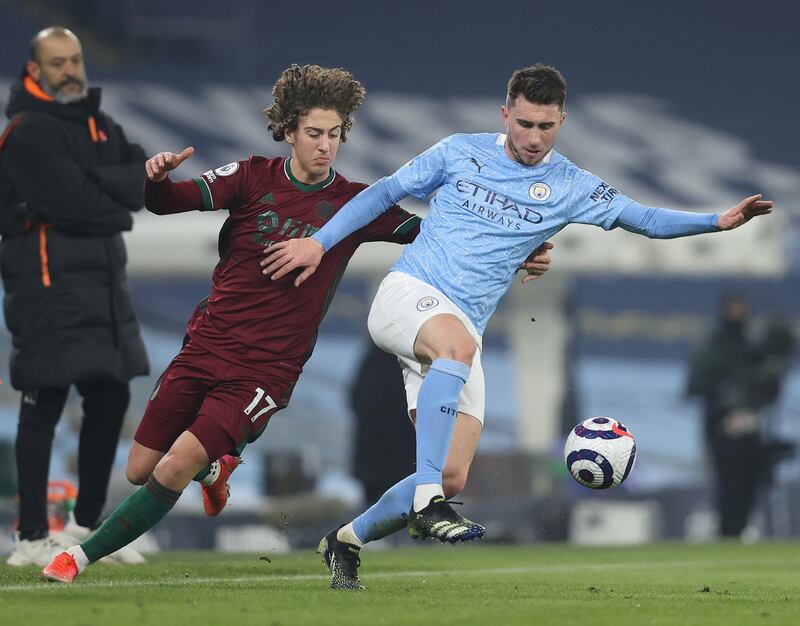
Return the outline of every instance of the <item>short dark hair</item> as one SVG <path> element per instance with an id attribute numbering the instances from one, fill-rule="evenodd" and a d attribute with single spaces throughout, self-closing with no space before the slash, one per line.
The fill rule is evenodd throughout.
<path id="1" fill-rule="evenodd" d="M 274 102 L 264 113 L 269 123 L 268 127 L 276 141 L 284 141 L 286 130 L 292 131 L 296 129 L 300 118 L 314 108 L 331 109 L 336 110 L 343 120 L 341 132 L 341 142 L 346 141 L 346 134 L 352 127 L 352 114 L 364 101 L 366 90 L 349 72 L 341 68 L 324 68 L 317 65 L 307 65 L 301 66 L 294 64 L 282 72 L 272 91 Z"/>
<path id="2" fill-rule="evenodd" d="M 541 64 L 537 64 L 532 66 L 516 70 L 509 81 L 507 92 L 506 106 L 511 107 L 520 94 L 531 103 L 548 105 L 557 104 L 562 112 L 565 108 L 566 94 L 566 82 L 559 70 L 554 67 Z"/>

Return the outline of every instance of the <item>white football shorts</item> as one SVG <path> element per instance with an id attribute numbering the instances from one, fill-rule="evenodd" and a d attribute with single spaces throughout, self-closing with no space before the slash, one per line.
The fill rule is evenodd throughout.
<path id="1" fill-rule="evenodd" d="M 416 408 L 420 386 L 429 368 L 429 364 L 421 363 L 414 354 L 413 348 L 419 330 L 426 321 L 439 314 L 452 314 L 462 321 L 470 334 L 475 340 L 478 348 L 474 357 L 469 377 L 461 392 L 459 399 L 459 411 L 475 417 L 483 424 L 485 409 L 485 386 L 481 360 L 482 339 L 465 313 L 439 290 L 421 280 L 399 271 L 392 271 L 384 278 L 373 301 L 368 320 L 368 328 L 373 341 L 383 350 L 397 356 L 403 372 L 409 413 Z"/>

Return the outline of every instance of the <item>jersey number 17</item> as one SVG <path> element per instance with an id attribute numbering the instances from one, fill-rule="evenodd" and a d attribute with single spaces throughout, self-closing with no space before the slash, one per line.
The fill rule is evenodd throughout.
<path id="1" fill-rule="evenodd" d="M 272 409 L 277 408 L 277 404 L 270 395 L 265 395 L 265 391 L 261 387 L 256 387 L 255 391 L 256 393 L 252 401 L 244 410 L 245 415 L 250 415 L 263 399 L 267 404 L 251 417 L 251 422 L 255 422 L 258 418 Z"/>

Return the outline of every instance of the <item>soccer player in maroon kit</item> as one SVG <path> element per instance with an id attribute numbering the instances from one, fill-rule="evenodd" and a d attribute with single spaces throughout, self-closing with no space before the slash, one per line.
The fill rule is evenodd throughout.
<path id="1" fill-rule="evenodd" d="M 365 88 L 346 71 L 310 65 L 288 67 L 273 88 L 274 103 L 266 112 L 274 138 L 291 146 L 290 158 L 255 157 L 211 170 L 190 181 L 173 183 L 166 175 L 194 153 L 191 147 L 178 154 L 161 152 L 146 162 L 147 180 L 145 188 L 147 209 L 157 214 L 226 209 L 230 213 L 220 233 L 220 260 L 214 272 L 212 291 L 204 310 L 198 310 L 189 325 L 188 341 L 160 378 L 136 433 L 125 472 L 132 483 L 144 485 L 121 504 L 89 540 L 58 555 L 41 573 L 45 579 L 70 583 L 88 565 L 134 540 L 164 518 L 193 478 L 214 459 L 229 458 L 260 436 L 272 415 L 286 405 L 305 362 L 311 355 L 319 326 L 349 260 L 361 242 L 376 241 L 411 242 L 418 232 L 420 219 L 396 206 L 330 250 L 314 276 L 299 289 L 293 288 L 294 275 L 275 282 L 262 275 L 260 264 L 264 248 L 278 241 L 309 236 L 319 229 L 341 206 L 367 186 L 346 180 L 332 168 L 338 147 L 352 126 L 351 115 L 364 100 Z M 545 249 L 525 267 L 531 275 L 542 274 L 550 260 Z"/>

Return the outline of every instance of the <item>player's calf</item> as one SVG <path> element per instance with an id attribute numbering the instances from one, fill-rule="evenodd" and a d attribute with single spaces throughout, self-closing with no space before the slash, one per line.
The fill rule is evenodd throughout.
<path id="1" fill-rule="evenodd" d="M 442 483 L 442 487 L 445 498 L 450 499 L 462 492 L 466 485 L 468 474 L 468 468 L 451 469 L 450 466 L 446 466 L 443 472 Z"/>
<path id="2" fill-rule="evenodd" d="M 89 539 L 97 528 L 93 528 L 81 526 L 76 521 L 73 513 L 69 513 L 67 524 L 58 536 L 60 541 L 67 546 L 72 546 L 77 545 Z M 142 564 L 146 562 L 145 557 L 136 550 L 130 546 L 123 546 L 122 548 L 102 558 L 102 561 L 118 564 L 131 565 Z"/>

